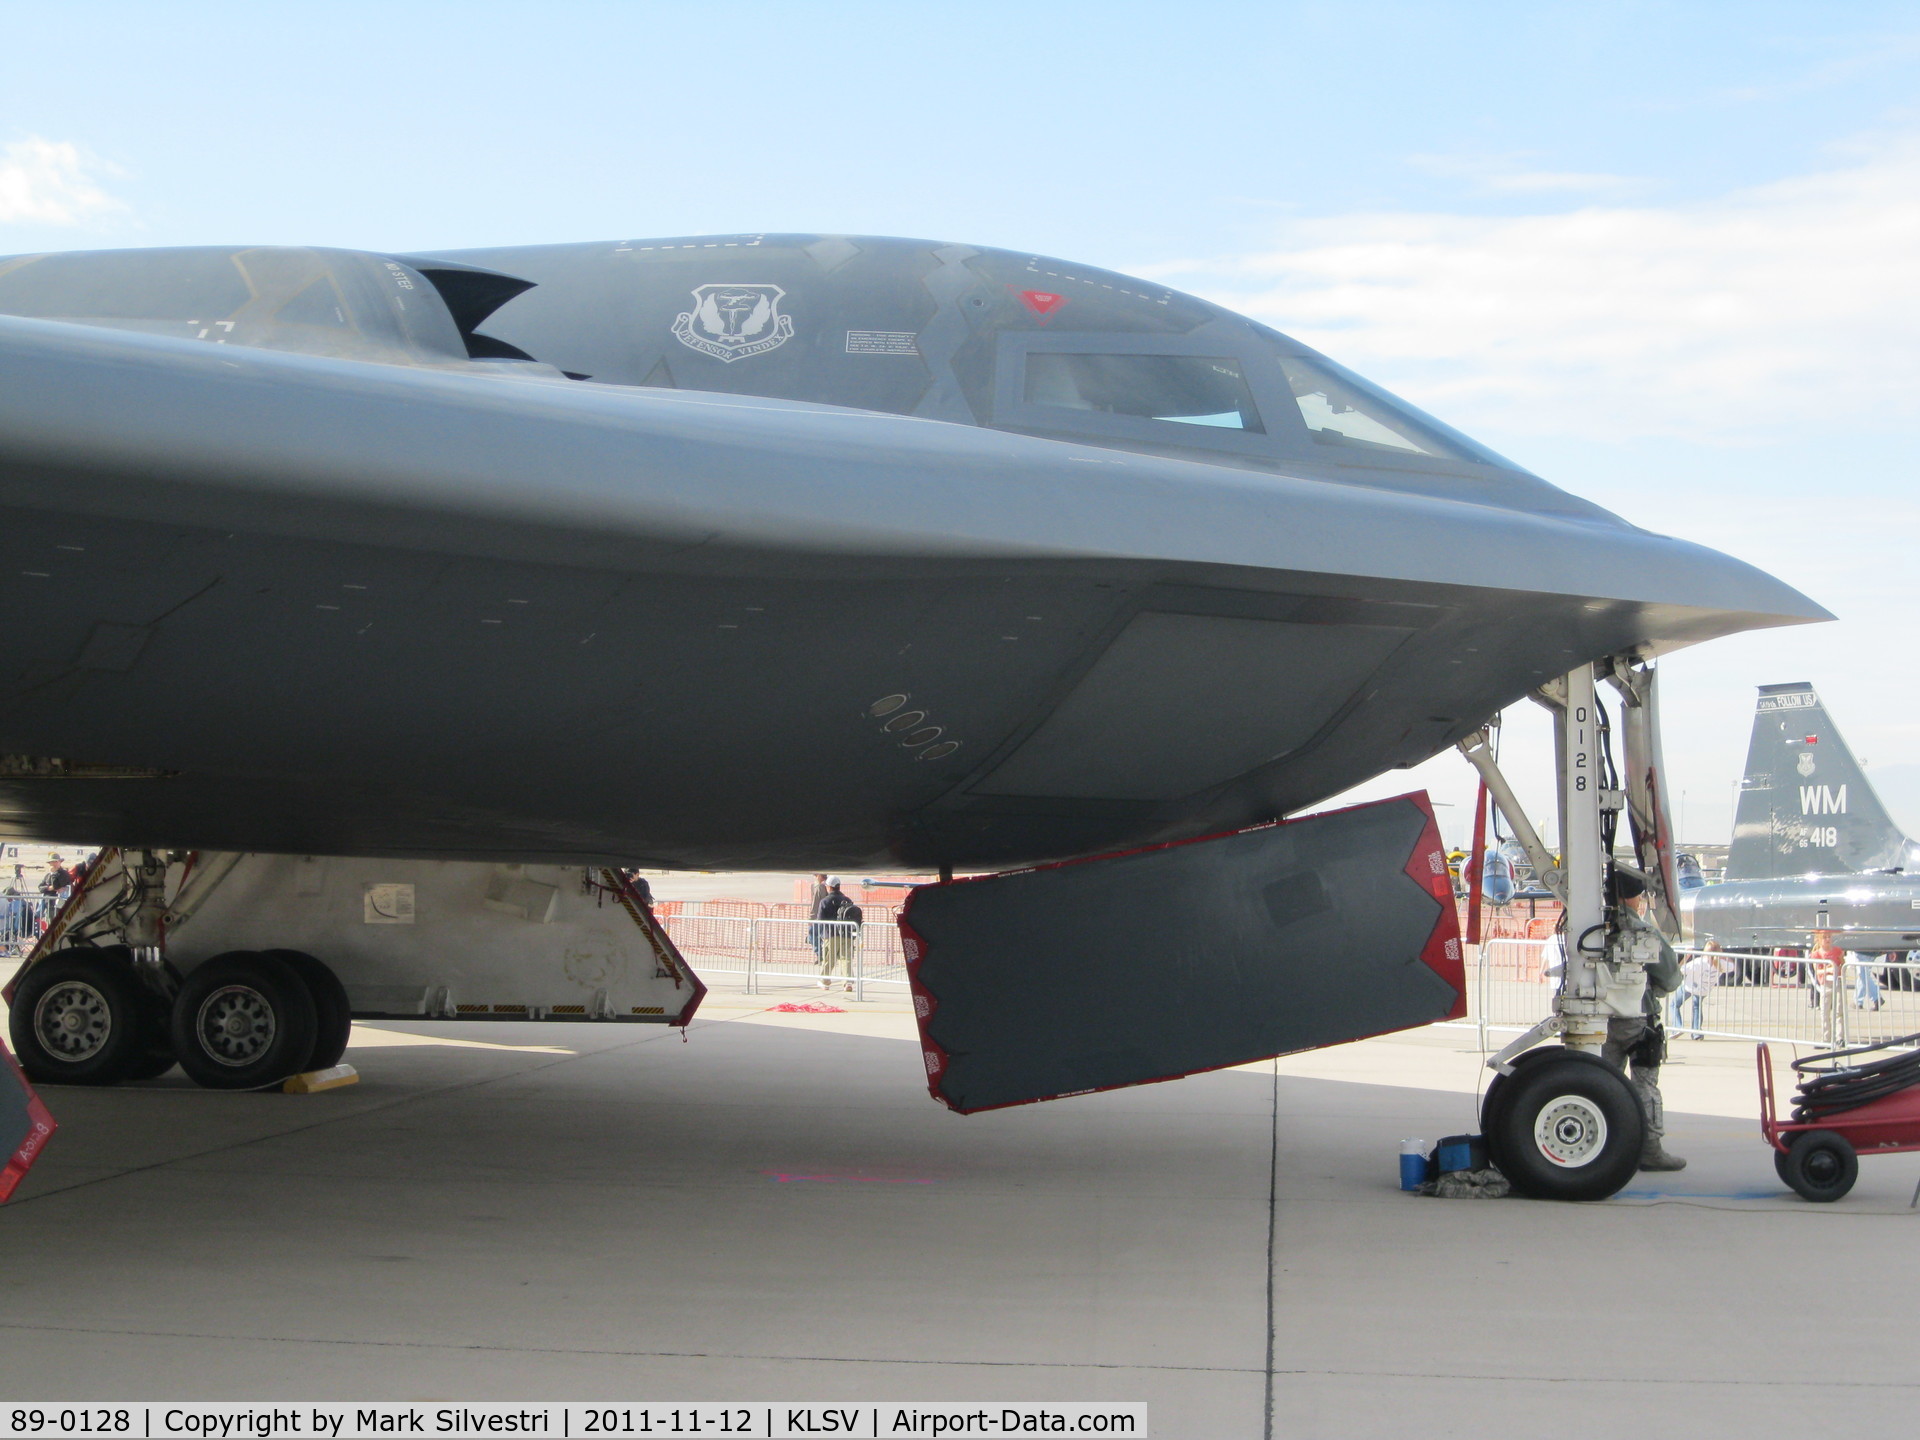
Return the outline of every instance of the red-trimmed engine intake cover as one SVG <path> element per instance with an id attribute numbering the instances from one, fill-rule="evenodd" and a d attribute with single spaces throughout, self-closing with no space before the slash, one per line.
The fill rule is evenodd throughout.
<path id="1" fill-rule="evenodd" d="M 914 889 L 900 918 L 931 1092 L 951 1109 L 970 1112 L 1167 1079 L 1464 1016 L 1465 1001 L 1460 939 L 1444 852 L 1428 797 L 1420 793 L 1228 834 Z"/>
<path id="2" fill-rule="evenodd" d="M 0 1041 L 0 1203 L 7 1201 L 57 1127 L 4 1043 Z"/>

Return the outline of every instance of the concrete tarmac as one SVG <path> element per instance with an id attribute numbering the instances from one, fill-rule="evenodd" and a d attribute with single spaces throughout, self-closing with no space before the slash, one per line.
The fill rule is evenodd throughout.
<path id="1" fill-rule="evenodd" d="M 655 1028 L 523 1023 L 360 1027 L 349 1058 L 364 1075 L 358 1087 L 308 1097 L 214 1094 L 173 1077 L 115 1090 L 48 1089 L 62 1131 L 0 1221 L 0 1398 L 19 1399 L 424 1399 L 1147 1400 L 1160 1440 L 1538 1433 L 1572 1437 L 1889 1433 L 1910 1423 L 1920 1386 L 1908 1298 L 1920 1287 L 1920 1214 L 1908 1210 L 1920 1156 L 1867 1159 L 1854 1195 L 1834 1206 L 1807 1205 L 1780 1187 L 1756 1130 L 1749 1046 L 1686 1046 L 1668 1073 L 1673 1145 L 1694 1163 L 1602 1205 L 1427 1200 L 1396 1191 L 1399 1140 L 1471 1130 L 1479 1071 L 1471 1030 L 1440 1029 L 1164 1084 L 963 1118 L 930 1101 L 903 1004 L 716 991 L 688 1037 Z M 836 1004 L 840 1014 L 770 1013 L 782 999 Z"/>

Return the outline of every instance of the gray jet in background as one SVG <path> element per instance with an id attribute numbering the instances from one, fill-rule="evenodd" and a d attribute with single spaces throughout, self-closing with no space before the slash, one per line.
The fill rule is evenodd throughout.
<path id="1" fill-rule="evenodd" d="M 1842 948 L 1863 951 L 1902 951 L 1920 946 L 1920 846 L 1895 824 L 1826 711 L 1811 683 L 1761 686 L 1723 882 L 1685 893 L 1681 902 L 1696 942 L 1712 938 L 1735 950 L 1807 946 L 1815 928 L 1830 929 Z"/>
<path id="2" fill-rule="evenodd" d="M 1740 630 L 1829 618 L 1790 587 L 1719 552 L 1649 533 L 1552 486 L 1282 334 L 1156 283 L 1023 253 L 871 236 L 738 235 L 406 255 L 228 246 L 0 259 L 0 832 L 154 847 L 728 868 L 1002 867 L 1232 829 L 1283 815 L 1442 750 L 1551 677 L 1634 646 L 1653 654 Z"/>

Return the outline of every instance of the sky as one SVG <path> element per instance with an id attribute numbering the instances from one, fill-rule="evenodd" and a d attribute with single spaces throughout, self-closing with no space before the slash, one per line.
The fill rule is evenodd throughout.
<path id="1" fill-rule="evenodd" d="M 1912 558 L 1920 526 L 1920 3 L 1893 4 L 1217 3 L 634 3 L 24 4 L 0 0 L 0 253 L 136 245 L 284 243 L 390 250 L 771 230 L 901 234 L 1031 250 L 1156 279 L 1233 307 L 1314 345 L 1547 478 L 1648 528 L 1715 546 L 1783 577 L 1836 614 L 1837 622 L 1713 641 L 1662 662 L 1666 751 L 1684 840 L 1724 842 L 1757 684 L 1812 680 L 1898 818 L 1920 831 L 1920 693 Z M 1505 728 L 1522 799 L 1546 808 L 1545 716 L 1520 706 Z M 1430 786 L 1449 828 L 1472 807 L 1465 762 L 1446 756 L 1358 793 Z"/>

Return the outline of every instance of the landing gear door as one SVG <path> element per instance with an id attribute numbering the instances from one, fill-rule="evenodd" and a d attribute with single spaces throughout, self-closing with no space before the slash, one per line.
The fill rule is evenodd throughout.
<path id="1" fill-rule="evenodd" d="M 1461 953 L 1451 882 L 1429 800 L 1420 794 L 1204 839 L 913 890 L 901 919 L 931 1091 L 945 1105 L 968 1112 L 1166 1079 L 1459 1017 L 1465 1010 Z"/>
<path id="2" fill-rule="evenodd" d="M 1622 694 L 1626 801 L 1637 866 L 1651 879 L 1652 918 L 1660 930 L 1671 938 L 1681 935 L 1677 877 L 1669 800 L 1660 739 L 1658 672 L 1650 665 L 1616 674 L 1615 684 Z"/>

